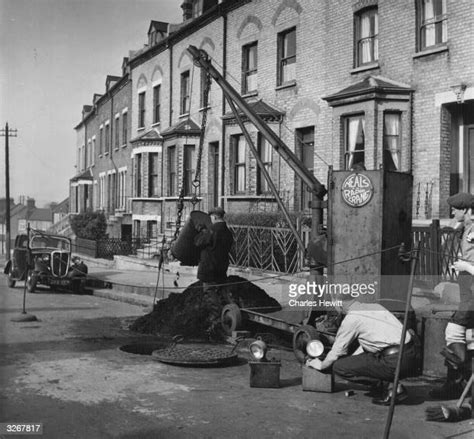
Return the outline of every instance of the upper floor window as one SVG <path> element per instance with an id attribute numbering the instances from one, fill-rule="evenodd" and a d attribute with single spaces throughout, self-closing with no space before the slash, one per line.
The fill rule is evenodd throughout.
<path id="1" fill-rule="evenodd" d="M 114 130 L 115 140 L 115 144 L 114 142 L 115 149 L 118 149 L 119 147 L 119 142 L 120 132 L 119 127 L 120 129 L 119 121 L 119 117 L 116 117 L 115 120 Z"/>
<path id="2" fill-rule="evenodd" d="M 421 50 L 447 42 L 447 21 L 446 0 L 419 0 L 418 8 L 419 44 L 419 49 Z"/>
<path id="3" fill-rule="evenodd" d="M 91 165 L 93 166 L 95 163 L 96 144 L 96 140 L 95 135 L 92 140 L 92 144 L 91 159 Z"/>
<path id="4" fill-rule="evenodd" d="M 176 179 L 176 147 L 174 146 L 168 148 L 168 185 L 168 193 L 167 191 L 168 196 L 172 196 L 176 195 L 177 190 Z"/>
<path id="5" fill-rule="evenodd" d="M 356 165 L 365 165 L 365 119 L 363 115 L 358 115 L 356 116 L 351 116 L 343 118 L 344 126 L 344 147 L 345 169 L 350 170 Z"/>
<path id="6" fill-rule="evenodd" d="M 189 113 L 190 89 L 190 71 L 186 71 L 181 74 L 181 79 L 180 110 L 180 114 L 185 114 Z"/>
<path id="7" fill-rule="evenodd" d="M 93 164 L 93 155 L 92 142 L 89 138 L 88 142 L 87 157 L 88 168 L 89 167 Z"/>
<path id="8" fill-rule="evenodd" d="M 390 113 L 388 112 L 384 114 L 384 128 L 383 149 L 384 147 L 383 156 L 383 165 L 385 169 L 392 171 L 398 171 L 401 167 L 401 137 L 400 133 L 401 117 L 400 113 Z"/>
<path id="9" fill-rule="evenodd" d="M 243 94 L 255 91 L 257 90 L 258 72 L 257 67 L 258 63 L 257 50 L 258 46 L 256 42 L 243 46 L 242 51 L 242 92 Z"/>
<path id="10" fill-rule="evenodd" d="M 108 153 L 109 153 L 111 148 L 110 129 L 110 124 L 108 123 L 106 123 L 105 128 L 105 152 Z"/>
<path id="11" fill-rule="evenodd" d="M 233 159 L 234 187 L 234 193 L 245 193 L 246 185 L 246 173 L 245 150 L 246 144 L 245 139 L 243 135 L 238 135 L 232 137 L 233 143 Z"/>
<path id="12" fill-rule="evenodd" d="M 146 109 L 145 108 L 145 92 L 141 92 L 138 96 L 138 128 L 142 128 L 145 127 L 145 113 Z"/>
<path id="13" fill-rule="evenodd" d="M 78 171 L 81 171 L 80 172 L 84 170 L 84 145 L 83 145 L 78 148 L 78 157 L 77 159 Z"/>
<path id="14" fill-rule="evenodd" d="M 156 85 L 153 89 L 153 123 L 159 123 L 160 121 L 160 115 L 161 95 L 161 85 Z"/>
<path id="15" fill-rule="evenodd" d="M 263 162 L 264 168 L 271 177 L 272 161 L 272 148 L 270 144 L 263 136 L 259 134 L 258 143 L 258 150 L 259 156 L 262 162 Z M 257 194 L 265 194 L 270 192 L 270 188 L 267 181 L 264 176 L 259 166 L 257 169 Z"/>
<path id="16" fill-rule="evenodd" d="M 192 10 L 192 17 L 195 18 L 200 16 L 203 12 L 203 0 L 195 0 L 193 1 Z"/>
<path id="17" fill-rule="evenodd" d="M 104 151 L 103 148 L 104 148 L 103 141 L 103 127 L 100 127 L 99 134 L 99 155 L 102 155 Z"/>
<path id="18" fill-rule="evenodd" d="M 278 34 L 278 73 L 277 84 L 280 85 L 292 81 L 296 79 L 296 27 Z"/>
<path id="19" fill-rule="evenodd" d="M 126 146 L 128 139 L 128 114 L 126 111 L 122 116 L 122 146 Z"/>
<path id="20" fill-rule="evenodd" d="M 378 60 L 378 11 L 376 7 L 375 8 L 365 9 L 357 13 L 355 17 L 355 52 L 356 66 L 360 66 L 369 63 L 374 62 Z"/>
<path id="21" fill-rule="evenodd" d="M 158 153 L 150 153 L 148 157 L 149 161 L 149 165 L 148 192 L 148 197 L 158 197 Z"/>

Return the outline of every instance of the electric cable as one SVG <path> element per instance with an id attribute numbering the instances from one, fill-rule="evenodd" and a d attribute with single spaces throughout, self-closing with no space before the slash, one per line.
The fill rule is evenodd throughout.
<path id="1" fill-rule="evenodd" d="M 264 276 L 258 277 L 254 279 L 228 283 L 216 284 L 216 287 L 224 286 L 228 286 L 241 285 L 251 282 L 259 282 L 269 280 L 279 279 L 285 277 L 289 275 L 288 273 L 283 273 L 278 275 Z M 400 245 L 399 245 L 388 248 L 344 260 L 336 262 L 330 265 L 334 266 L 341 264 L 384 253 L 395 250 L 400 248 Z M 138 285 L 128 284 L 117 282 L 112 282 L 89 274 L 88 278 L 107 282 L 108 284 L 127 287 L 141 287 Z M 200 285 L 192 285 L 185 287 L 166 287 L 167 290 L 198 289 L 203 286 Z M 324 264 L 311 268 L 318 269 L 325 268 Z M 156 268 L 155 265 L 151 267 Z"/>

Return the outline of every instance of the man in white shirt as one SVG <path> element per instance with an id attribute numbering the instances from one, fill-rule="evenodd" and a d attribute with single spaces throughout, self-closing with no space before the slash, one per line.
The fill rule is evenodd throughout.
<path id="1" fill-rule="evenodd" d="M 393 383 L 396 367 L 402 330 L 402 325 L 394 315 L 381 305 L 376 303 L 362 303 L 353 299 L 342 301 L 342 309 L 346 314 L 337 333 L 333 346 L 324 360 L 317 359 L 309 360 L 306 365 L 324 371 L 332 367 L 333 372 L 349 381 L 364 382 L 370 381 L 375 382 L 382 381 Z M 403 352 L 400 374 L 401 379 L 414 372 L 416 364 L 416 356 L 414 344 L 411 339 L 411 335 L 407 332 Z M 373 403 L 381 405 L 390 405 L 391 391 L 390 386 L 384 392 L 381 398 L 374 398 Z M 407 398 L 407 393 L 403 385 L 398 385 L 395 403 L 400 403 Z M 353 355 L 349 355 L 350 346 L 357 340 L 360 346 Z"/>

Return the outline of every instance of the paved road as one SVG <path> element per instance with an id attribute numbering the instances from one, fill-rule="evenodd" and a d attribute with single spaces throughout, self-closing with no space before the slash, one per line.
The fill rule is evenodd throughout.
<path id="1" fill-rule="evenodd" d="M 339 384 L 337 393 L 325 394 L 302 391 L 300 370 L 291 353 L 278 351 L 273 354 L 282 360 L 281 376 L 282 389 L 257 389 L 249 387 L 249 368 L 244 350 L 238 351 L 242 361 L 232 367 L 208 369 L 183 368 L 161 364 L 146 356 L 122 352 L 119 347 L 133 342 L 143 343 L 151 338 L 128 332 L 128 324 L 143 313 L 144 308 L 99 297 L 52 293 L 46 290 L 27 295 L 27 312 L 38 317 L 37 322 L 21 323 L 11 321 L 21 309 L 23 291 L 20 284 L 16 289 L 7 289 L 0 278 L 0 356 L 0 422 L 43 422 L 45 438 L 123 438 L 315 438 L 381 438 L 387 413 L 386 408 L 372 405 L 362 389 L 357 389 L 353 397 L 344 397 L 344 391 L 349 387 Z M 427 387 L 421 383 L 410 383 L 411 405 L 397 407 L 391 438 L 469 438 L 474 429 L 470 421 L 454 424 L 430 424 L 423 421 Z"/>

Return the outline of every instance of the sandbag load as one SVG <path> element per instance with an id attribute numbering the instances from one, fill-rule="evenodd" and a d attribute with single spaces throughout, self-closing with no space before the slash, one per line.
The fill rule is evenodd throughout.
<path id="1" fill-rule="evenodd" d="M 210 227 L 211 223 L 210 217 L 207 213 L 200 211 L 192 211 L 190 214 L 188 219 L 184 226 L 181 230 L 177 239 L 172 245 L 170 250 L 172 255 L 185 266 L 198 266 L 200 250 L 194 245 L 194 240 L 202 226 Z"/>
<path id="2" fill-rule="evenodd" d="M 240 308 L 265 307 L 274 307 L 281 309 L 280 304 L 262 289 L 251 282 L 239 276 L 229 276 L 226 284 L 216 289 L 212 289 L 204 293 L 200 280 L 192 284 L 181 293 L 172 293 L 169 297 L 158 302 L 151 313 L 139 318 L 131 325 L 130 329 L 137 332 L 149 334 L 163 334 L 172 335 L 181 334 L 188 337 L 208 339 L 210 335 L 215 339 L 224 337 L 220 322 L 222 308 L 229 303 L 236 303 Z"/>

